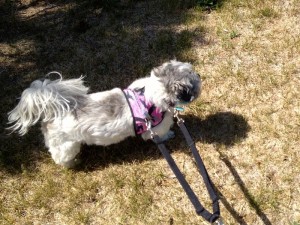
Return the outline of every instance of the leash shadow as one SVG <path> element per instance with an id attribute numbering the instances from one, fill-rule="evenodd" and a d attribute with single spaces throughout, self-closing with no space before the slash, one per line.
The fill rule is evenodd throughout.
<path id="1" fill-rule="evenodd" d="M 219 159 L 226 165 L 234 179 L 236 184 L 238 185 L 248 203 L 254 210 L 257 215 L 265 225 L 270 225 L 272 224 L 255 199 L 254 195 L 250 193 L 245 184 L 243 180 L 228 158 L 226 154 L 221 151 L 219 147 L 224 145 L 227 149 L 230 147 L 238 143 L 247 138 L 249 132 L 251 128 L 246 119 L 241 115 L 236 114 L 231 112 L 218 112 L 208 116 L 204 119 L 200 119 L 196 117 L 189 115 L 184 118 L 189 129 L 195 141 L 198 141 L 206 143 L 213 144 L 216 146 L 216 150 L 219 154 Z M 220 201 L 221 201 L 223 205 L 235 220 L 239 224 L 243 225 L 247 225 L 246 221 L 244 220 L 242 215 L 241 215 L 235 210 L 217 187 L 215 189 L 220 197 Z"/>
<path id="2" fill-rule="evenodd" d="M 265 225 L 272 225 L 272 223 L 256 201 L 254 195 L 250 193 L 250 192 L 247 188 L 244 182 L 228 158 L 225 154 L 218 150 L 217 150 L 220 155 L 220 157 L 219 157 L 228 168 L 233 176 L 235 181 L 238 185 L 240 189 L 243 193 L 245 197 L 250 205 L 255 211 L 255 212 L 261 220 Z M 237 221 L 239 224 L 246 225 L 246 223 L 243 219 L 230 205 L 227 200 L 223 197 L 221 197 L 221 201 L 225 207 Z M 219 190 L 217 190 L 220 196 L 223 196 Z"/>
<path id="3" fill-rule="evenodd" d="M 185 122 L 191 134 L 196 142 L 200 141 L 203 143 L 214 144 L 217 146 L 224 145 L 228 147 L 232 146 L 246 138 L 250 128 L 245 118 L 241 115 L 235 114 L 231 112 L 219 112 L 209 115 L 203 119 L 198 118 L 192 115 L 188 115 L 184 117 Z M 233 207 L 216 186 L 214 184 L 214 188 L 220 197 L 220 201 L 226 209 L 239 225 L 247 225 L 246 221 L 243 218 Z M 240 178 L 237 173 L 231 173 L 234 177 L 238 176 Z"/>

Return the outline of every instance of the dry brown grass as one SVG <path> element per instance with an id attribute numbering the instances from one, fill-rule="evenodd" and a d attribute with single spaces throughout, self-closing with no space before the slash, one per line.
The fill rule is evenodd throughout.
<path id="1" fill-rule="evenodd" d="M 50 4 L 42 1 L 7 1 L 0 3 L 1 99 L 1 126 L 6 127 L 6 114 L 16 103 L 15 99 L 30 82 L 52 70 L 59 70 L 67 77 L 77 77 L 85 73 L 87 83 L 94 92 L 117 86 L 124 87 L 136 78 L 146 75 L 152 67 L 172 58 L 192 61 L 203 80 L 203 92 L 201 98 L 185 111 L 185 118 L 213 182 L 221 196 L 221 213 L 226 224 L 300 225 L 300 152 L 300 107 L 299 103 L 300 89 L 300 2 L 296 0 L 281 1 L 277 0 L 260 1 L 224 0 L 211 9 L 197 7 L 196 1 L 191 1 L 186 5 L 170 4 L 167 10 L 157 1 L 124 1 L 102 5 L 93 1 L 54 1 Z M 83 146 L 82 163 L 76 170 L 66 170 L 53 163 L 45 148 L 38 128 L 33 128 L 28 135 L 20 138 L 15 135 L 7 136 L 5 131 L 1 131 L 0 168 L 0 224 L 7 224 L 195 224 L 206 223 L 195 212 L 176 179 L 154 145 L 133 139 L 109 147 Z M 183 140 L 180 136 L 168 143 L 179 166 L 203 203 L 209 207 L 209 198 Z"/>

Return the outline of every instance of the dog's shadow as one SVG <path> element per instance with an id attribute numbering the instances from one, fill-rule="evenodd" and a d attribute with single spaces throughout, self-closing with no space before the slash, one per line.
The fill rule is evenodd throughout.
<path id="1" fill-rule="evenodd" d="M 229 146 L 231 146 L 241 141 L 247 137 L 250 127 L 245 118 L 241 115 L 230 112 L 217 112 L 217 113 L 210 115 L 203 119 L 192 115 L 183 116 L 185 123 L 190 133 L 195 141 L 199 141 L 205 143 Z M 109 147 L 89 146 L 83 145 L 81 156 L 82 163 L 75 170 L 94 170 L 104 168 L 112 164 L 118 164 L 136 162 L 140 162 L 146 160 L 154 160 L 162 157 L 156 145 L 151 141 L 146 142 L 139 138 L 130 138 L 120 143 Z M 175 126 L 176 137 L 167 143 L 168 147 L 173 151 L 185 151 L 186 145 L 184 140 L 179 130 Z"/>

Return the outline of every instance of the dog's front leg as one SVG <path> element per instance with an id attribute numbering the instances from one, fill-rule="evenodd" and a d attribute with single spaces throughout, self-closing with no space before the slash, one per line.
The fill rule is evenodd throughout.
<path id="1" fill-rule="evenodd" d="M 167 139 L 173 138 L 175 137 L 175 133 L 172 131 L 170 129 L 174 122 L 173 119 L 173 113 L 172 113 L 168 111 L 165 114 L 164 118 L 160 124 L 152 128 L 152 131 L 156 134 L 164 141 L 169 140 Z M 142 138 L 145 140 L 151 139 L 151 133 L 152 132 L 148 131 L 142 134 Z"/>
<path id="2" fill-rule="evenodd" d="M 165 135 L 161 137 L 162 142 L 163 141 L 166 141 L 170 139 L 175 138 L 175 132 L 171 130 L 169 130 Z"/>

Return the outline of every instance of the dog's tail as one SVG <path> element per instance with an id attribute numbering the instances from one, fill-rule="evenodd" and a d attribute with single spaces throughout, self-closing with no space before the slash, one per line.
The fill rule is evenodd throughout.
<path id="1" fill-rule="evenodd" d="M 63 80 L 60 74 L 56 72 L 52 72 L 60 75 L 60 79 L 52 81 L 46 78 L 44 81 L 38 80 L 31 83 L 30 87 L 24 90 L 17 106 L 13 110 L 8 113 L 9 124 L 14 124 L 8 128 L 13 132 L 18 131 L 19 135 L 24 135 L 28 130 L 29 127 L 37 123 L 40 119 L 45 122 L 62 117 L 67 113 L 72 111 L 78 107 L 86 97 L 88 90 L 89 89 L 83 85 L 83 77 L 76 79 Z"/>

